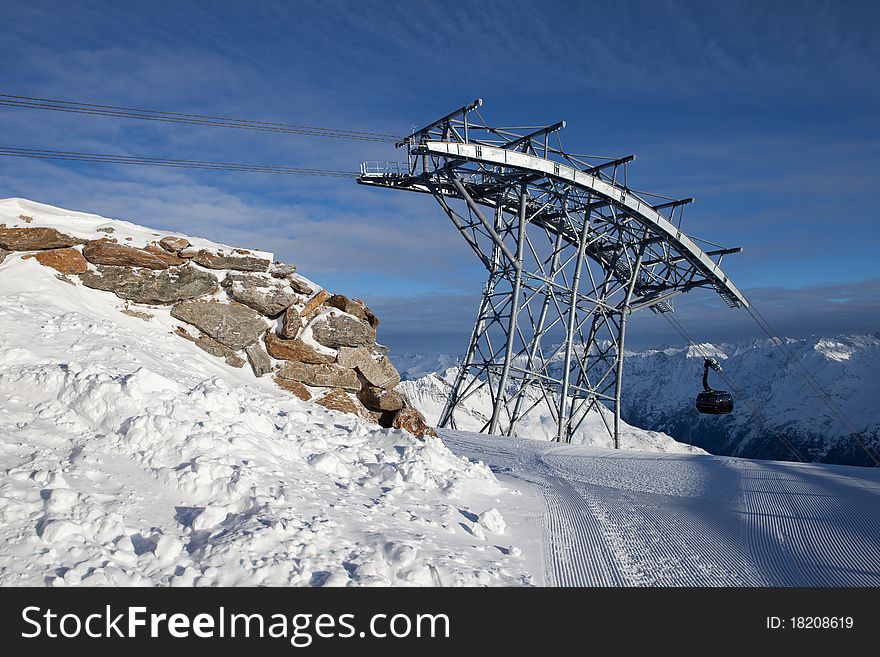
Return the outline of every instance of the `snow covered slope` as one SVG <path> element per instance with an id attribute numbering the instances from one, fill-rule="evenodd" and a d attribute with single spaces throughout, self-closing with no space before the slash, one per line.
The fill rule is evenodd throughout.
<path id="1" fill-rule="evenodd" d="M 505 506 L 510 492 L 499 484 L 486 466 L 453 455 L 438 438 L 417 439 L 405 431 L 389 429 L 297 399 L 246 368 L 234 370 L 187 341 L 170 335 L 178 324 L 167 308 L 127 304 L 111 294 L 57 279 L 55 271 L 16 251 L 0 263 L 0 585 L 426 585 L 529 584 L 532 580 L 519 551 L 499 529 L 493 506 Z M 157 233 L 131 224 L 14 199 L 0 200 L 0 223 L 11 225 L 48 226 L 92 240 L 112 229 L 119 240 L 141 247 Z M 198 247 L 213 248 L 218 245 L 189 237 Z"/>
<path id="2" fill-rule="evenodd" d="M 716 454 L 787 460 L 794 458 L 777 436 L 790 440 L 807 460 L 869 466 L 872 462 L 824 404 L 817 398 L 796 364 L 790 363 L 768 339 L 734 344 L 703 344 L 698 348 L 670 348 L 628 353 L 625 362 L 622 417 L 630 424 L 652 430 Z M 880 450 L 880 332 L 876 334 L 787 340 L 787 346 L 849 418 L 877 454 Z M 451 356 L 438 354 L 422 357 L 406 354 L 397 362 L 402 372 L 413 371 L 420 379 L 402 384 L 427 416 L 434 421 L 442 408 L 440 389 L 451 381 L 447 369 Z M 701 416 L 694 408 L 694 398 L 701 389 L 703 353 L 717 357 L 730 379 L 745 392 L 752 405 L 761 410 L 762 418 L 756 417 L 745 399 L 735 399 L 735 412 L 728 416 Z M 723 389 L 724 381 L 710 373 L 711 385 Z M 436 364 L 438 376 L 426 376 L 421 372 Z M 489 406 L 485 399 L 481 408 L 474 410 L 485 414 Z"/>
<path id="3" fill-rule="evenodd" d="M 414 406 L 424 414 L 429 423 L 437 424 L 457 372 L 457 367 L 451 367 L 440 372 L 401 382 L 398 389 L 406 394 Z M 675 453 L 705 453 L 702 449 L 676 441 L 664 433 L 640 429 L 623 423 L 621 434 L 621 446 L 625 449 Z M 466 431 L 479 432 L 492 414 L 492 405 L 488 390 L 484 389 L 467 398 L 463 411 L 457 411 L 456 419 L 459 429 Z M 556 425 L 548 411 L 539 414 L 540 406 L 519 421 L 516 432 L 519 437 L 537 440 L 552 440 L 556 434 Z M 600 447 L 613 447 L 613 442 L 601 417 L 595 411 L 590 413 L 573 437 L 573 443 Z M 611 423 L 610 413 L 603 408 L 607 422 Z"/>

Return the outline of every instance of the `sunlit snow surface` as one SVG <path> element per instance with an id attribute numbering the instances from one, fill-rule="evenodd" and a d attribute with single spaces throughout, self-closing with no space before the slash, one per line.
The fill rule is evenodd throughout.
<path id="1" fill-rule="evenodd" d="M 503 482 L 526 491 L 539 491 L 545 501 L 522 531 L 541 529 L 545 584 L 561 586 L 880 586 L 880 470 L 875 468 L 789 463 L 697 455 L 648 453 L 494 437 L 443 430 L 441 436 L 454 452 L 487 462 Z"/>

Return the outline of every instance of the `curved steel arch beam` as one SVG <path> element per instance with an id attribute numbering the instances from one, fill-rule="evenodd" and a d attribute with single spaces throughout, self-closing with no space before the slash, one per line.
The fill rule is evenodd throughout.
<path id="1" fill-rule="evenodd" d="M 454 157 L 481 163 L 518 169 L 545 177 L 552 177 L 579 187 L 610 201 L 624 210 L 636 220 L 674 245 L 686 259 L 705 275 L 707 279 L 715 285 L 719 292 L 726 292 L 739 306 L 748 307 L 750 303 L 724 272 L 694 241 L 663 216 L 649 203 L 621 187 L 567 165 L 555 161 L 501 148 L 482 144 L 439 141 L 423 141 L 418 148 L 421 153 L 444 157 Z"/>

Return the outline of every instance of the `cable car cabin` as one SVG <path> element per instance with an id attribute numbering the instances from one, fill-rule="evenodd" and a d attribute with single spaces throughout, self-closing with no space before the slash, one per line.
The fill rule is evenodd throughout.
<path id="1" fill-rule="evenodd" d="M 695 405 L 699 412 L 705 414 L 727 414 L 732 412 L 733 408 L 733 401 L 731 396 L 727 391 L 708 390 L 698 394 Z"/>
<path id="2" fill-rule="evenodd" d="M 705 358 L 704 365 L 703 381 L 704 391 L 698 394 L 695 404 L 698 413 L 718 415 L 731 413 L 733 409 L 733 400 L 729 392 L 711 389 L 708 384 L 708 372 L 710 368 L 716 371 L 721 371 L 721 365 L 713 358 Z"/>

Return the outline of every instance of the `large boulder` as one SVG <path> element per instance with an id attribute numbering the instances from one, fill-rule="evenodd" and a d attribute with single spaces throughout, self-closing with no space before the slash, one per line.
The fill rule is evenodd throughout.
<path id="1" fill-rule="evenodd" d="M 24 259 L 35 258 L 40 264 L 54 269 L 63 274 L 81 274 L 88 271 L 88 264 L 84 257 L 78 250 L 71 248 L 63 248 L 36 252 L 35 254 L 24 256 Z"/>
<path id="2" fill-rule="evenodd" d="M 95 289 L 112 292 L 121 298 L 144 304 L 168 304 L 213 293 L 218 289 L 218 281 L 213 275 L 191 266 L 186 266 L 160 271 L 109 266 L 98 266 L 96 271 L 89 271 L 80 275 L 80 279 L 85 286 Z"/>
<path id="3" fill-rule="evenodd" d="M 313 364 L 326 364 L 333 363 L 335 359 L 332 355 L 323 354 L 301 340 L 297 339 L 285 339 L 278 336 L 271 332 L 268 332 L 265 339 L 267 349 L 270 355 L 280 360 L 290 360 Z"/>
<path id="4" fill-rule="evenodd" d="M 65 248 L 85 243 L 87 240 L 64 234 L 53 228 L 40 227 L 28 228 L 10 228 L 0 225 L 0 248 L 10 251 L 26 251 Z"/>
<path id="5" fill-rule="evenodd" d="M 240 274 L 228 274 L 222 283 L 229 297 L 252 308 L 264 315 L 274 317 L 280 314 L 299 299 L 298 295 L 286 284 L 273 279 L 256 275 Z"/>
<path id="6" fill-rule="evenodd" d="M 305 402 L 311 400 L 311 394 L 305 385 L 292 379 L 285 379 L 275 375 L 272 380 L 280 387 L 290 392 Z"/>
<path id="7" fill-rule="evenodd" d="M 159 246 L 168 252 L 177 255 L 182 250 L 190 246 L 190 242 L 186 239 L 182 237 L 166 236 L 159 241 Z"/>
<path id="8" fill-rule="evenodd" d="M 361 387 L 361 383 L 355 371 L 340 367 L 334 364 L 310 364 L 292 360 L 286 362 L 284 366 L 278 371 L 277 376 L 283 379 L 291 379 L 310 386 L 340 388 L 357 392 Z"/>
<path id="9" fill-rule="evenodd" d="M 363 301 L 351 299 L 344 295 L 338 294 L 334 294 L 325 301 L 323 305 L 336 308 L 367 323 L 375 330 L 378 328 L 379 320 L 363 302 Z"/>
<path id="10" fill-rule="evenodd" d="M 185 261 L 159 249 L 157 247 L 150 251 L 119 244 L 105 238 L 89 241 L 83 248 L 83 256 L 90 262 L 97 265 L 138 267 L 156 270 L 163 270 L 173 266 L 182 265 Z"/>
<path id="11" fill-rule="evenodd" d="M 400 376 L 396 369 L 387 357 L 374 354 L 368 349 L 364 347 L 353 348 L 343 347 L 338 350 L 337 364 L 345 368 L 354 368 L 367 384 L 371 386 L 388 390 L 392 389 L 400 383 Z"/>
<path id="12" fill-rule="evenodd" d="M 437 436 L 436 431 L 427 424 L 423 415 L 416 408 L 406 407 L 395 413 L 391 422 L 391 428 L 405 430 L 417 437 L 433 436 Z"/>
<path id="13" fill-rule="evenodd" d="M 403 395 L 393 390 L 387 390 L 379 387 L 369 386 L 364 386 L 357 394 L 359 400 L 368 408 L 377 411 L 398 411 L 406 405 Z"/>
<path id="14" fill-rule="evenodd" d="M 327 347 L 337 349 L 344 347 L 359 347 L 374 344 L 376 339 L 376 331 L 367 324 L 349 315 L 331 312 L 322 316 L 311 324 L 312 336 L 319 343 Z"/>
<path id="15" fill-rule="evenodd" d="M 222 252 L 212 252 L 205 249 L 200 249 L 192 257 L 193 261 L 202 266 L 212 269 L 228 269 L 240 271 L 266 272 L 270 264 L 270 260 L 255 257 L 248 252 L 236 249 L 229 254 Z"/>
<path id="16" fill-rule="evenodd" d="M 197 327 L 209 336 L 234 350 L 240 350 L 255 342 L 265 332 L 267 325 L 263 318 L 253 310 L 241 304 L 234 302 L 228 304 L 216 301 L 189 300 L 176 303 L 170 312 L 173 317 Z"/>
<path id="17" fill-rule="evenodd" d="M 245 352 L 248 360 L 254 373 L 257 377 L 261 377 L 266 374 L 270 373 L 272 369 L 272 363 L 271 359 L 258 340 L 245 348 Z"/>

